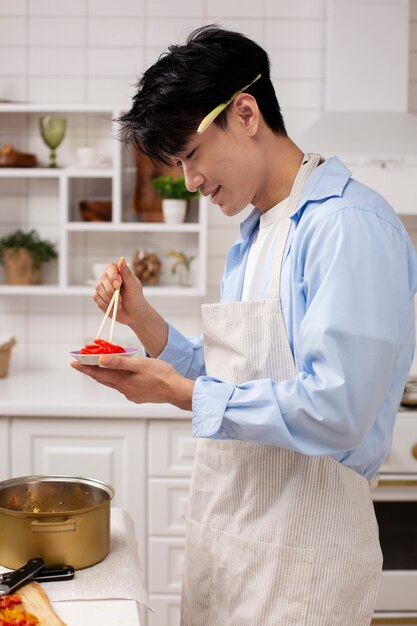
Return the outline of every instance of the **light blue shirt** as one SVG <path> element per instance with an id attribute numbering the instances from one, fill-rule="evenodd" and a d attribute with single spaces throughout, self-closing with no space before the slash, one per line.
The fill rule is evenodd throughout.
<path id="1" fill-rule="evenodd" d="M 356 181 L 342 163 L 335 157 L 325 161 L 308 178 L 297 210 L 293 215 L 282 271 L 281 296 L 284 318 L 297 372 L 296 379 L 279 381 L 267 379 L 248 381 L 239 385 L 228 384 L 205 374 L 203 338 L 185 337 L 170 325 L 167 345 L 159 357 L 173 364 L 182 375 L 196 380 L 192 405 L 192 432 L 195 437 L 235 439 L 273 444 L 309 455 L 329 455 L 369 479 L 378 471 L 390 448 L 395 417 L 413 357 L 415 340 L 414 295 L 417 290 L 417 255 L 403 225 L 390 206 L 379 194 Z M 253 235 L 259 224 L 259 211 L 255 208 L 241 225 L 241 235 L 229 252 L 221 285 L 221 301 L 240 301 L 245 267 Z M 260 298 L 266 297 L 272 258 L 268 258 L 266 275 L 259 277 Z"/>

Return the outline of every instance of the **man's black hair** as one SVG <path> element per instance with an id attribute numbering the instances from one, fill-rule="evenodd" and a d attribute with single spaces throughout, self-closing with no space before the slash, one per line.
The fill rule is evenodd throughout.
<path id="1" fill-rule="evenodd" d="M 276 133 L 286 135 L 285 125 L 270 77 L 270 63 L 267 53 L 256 43 L 240 33 L 225 30 L 214 25 L 208 25 L 195 30 L 188 36 L 185 45 L 173 45 L 141 76 L 131 110 L 120 118 L 122 138 L 126 144 L 132 143 L 135 147 L 146 154 L 156 163 L 172 164 L 172 158 L 182 152 L 201 121 L 207 114 L 261 74 L 261 78 L 245 91 L 255 97 L 266 124 Z M 222 129 L 227 129 L 227 108 L 214 121 Z"/>

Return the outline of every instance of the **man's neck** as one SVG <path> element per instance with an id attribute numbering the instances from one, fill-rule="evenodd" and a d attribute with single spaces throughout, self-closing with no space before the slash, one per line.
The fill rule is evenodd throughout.
<path id="1" fill-rule="evenodd" d="M 258 197 L 254 199 L 254 204 L 264 213 L 290 195 L 291 190 L 295 179 L 302 162 L 304 154 L 288 136 L 280 136 L 270 133 L 265 142 L 264 149 L 264 154 L 268 155 L 265 161 L 265 168 L 264 183 Z"/>

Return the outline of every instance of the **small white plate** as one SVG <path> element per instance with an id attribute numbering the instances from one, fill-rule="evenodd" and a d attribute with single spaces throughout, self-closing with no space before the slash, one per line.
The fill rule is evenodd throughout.
<path id="1" fill-rule="evenodd" d="M 70 353 L 74 359 L 85 365 L 99 365 L 99 358 L 104 354 L 81 354 L 80 351 L 71 351 Z M 125 353 L 112 353 L 118 356 L 126 357 L 130 357 L 134 356 L 140 352 L 138 349 L 132 348 L 127 348 Z"/>

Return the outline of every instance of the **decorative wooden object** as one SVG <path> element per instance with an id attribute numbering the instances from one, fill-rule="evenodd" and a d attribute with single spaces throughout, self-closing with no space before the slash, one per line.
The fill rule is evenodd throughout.
<path id="1" fill-rule="evenodd" d="M 153 163 L 146 155 L 132 148 L 135 160 L 136 168 L 136 184 L 134 194 L 132 198 L 131 205 L 132 211 L 140 216 L 141 221 L 148 222 L 164 222 L 162 211 L 162 198 L 152 186 L 151 179 L 156 177 L 170 174 L 175 177 L 182 176 L 182 171 L 180 167 L 171 167 L 162 165 L 158 166 Z"/>

